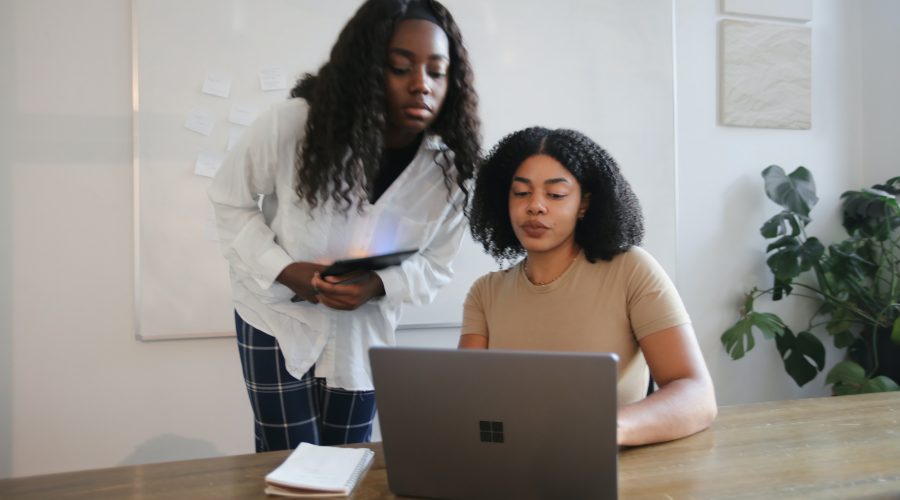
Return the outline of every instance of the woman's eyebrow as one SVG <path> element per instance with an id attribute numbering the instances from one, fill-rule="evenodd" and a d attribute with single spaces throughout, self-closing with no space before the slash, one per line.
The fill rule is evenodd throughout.
<path id="1" fill-rule="evenodd" d="M 415 59 L 416 54 L 413 51 L 398 47 L 389 47 L 388 52 L 394 54 L 402 56 L 412 60 Z M 443 54 L 432 54 L 427 58 L 430 60 L 438 60 L 445 61 L 449 62 L 449 57 Z"/>
<path id="2" fill-rule="evenodd" d="M 563 178 L 552 178 L 544 181 L 544 185 L 553 184 L 558 184 L 562 183 L 567 184 L 571 184 L 570 180 Z M 513 182 L 518 182 L 530 185 L 533 183 L 530 179 L 518 176 L 513 176 Z"/>

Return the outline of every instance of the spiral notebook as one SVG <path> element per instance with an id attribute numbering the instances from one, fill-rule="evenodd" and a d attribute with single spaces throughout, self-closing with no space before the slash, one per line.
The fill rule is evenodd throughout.
<path id="1" fill-rule="evenodd" d="M 353 490 L 372 462 L 374 454 L 372 450 L 364 448 L 341 448 L 301 443 L 280 466 L 265 477 L 266 484 L 265 493 L 272 495 L 311 498 L 334 497 L 348 496 Z"/>

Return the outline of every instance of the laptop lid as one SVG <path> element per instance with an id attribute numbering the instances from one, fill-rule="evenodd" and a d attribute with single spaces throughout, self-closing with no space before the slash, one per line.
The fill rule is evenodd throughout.
<path id="1" fill-rule="evenodd" d="M 426 349 L 420 348 L 375 347 L 370 352 L 389 486 L 395 494 L 448 499 L 475 498 L 617 498 L 616 388 L 616 355 L 609 353 L 574 353 L 523 351 Z"/>

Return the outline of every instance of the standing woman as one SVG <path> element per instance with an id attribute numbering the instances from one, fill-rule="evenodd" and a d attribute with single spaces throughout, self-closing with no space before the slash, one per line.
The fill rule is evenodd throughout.
<path id="1" fill-rule="evenodd" d="M 467 188 L 480 152 L 480 134 L 472 72 L 458 27 L 447 9 L 435 0 L 366 0 L 341 32 L 328 60 L 315 75 L 303 75 L 289 98 L 260 117 L 223 164 L 209 190 L 224 253 L 230 265 L 239 352 L 255 421 L 256 451 L 294 448 L 301 442 L 327 445 L 369 441 L 376 403 L 366 354 L 371 346 L 393 344 L 402 303 L 426 304 L 452 276 L 451 262 L 456 256 L 464 229 L 463 208 L 468 197 Z M 318 273 L 331 261 L 415 248 L 420 250 L 399 266 L 360 275 L 321 278 Z"/>
<path id="2" fill-rule="evenodd" d="M 479 171 L 470 218 L 474 237 L 498 260 L 524 259 L 509 269 L 485 275 L 474 283 L 466 300 L 460 347 L 591 352 L 615 352 L 618 356 L 618 444 L 637 445 L 679 438 L 707 428 L 717 413 L 712 382 L 700 351 L 688 315 L 673 284 L 656 261 L 639 246 L 643 235 L 643 219 L 638 201 L 614 161 L 601 147 L 577 131 L 534 127 L 508 135 L 493 149 Z M 650 374 L 661 388 L 645 399 Z"/>

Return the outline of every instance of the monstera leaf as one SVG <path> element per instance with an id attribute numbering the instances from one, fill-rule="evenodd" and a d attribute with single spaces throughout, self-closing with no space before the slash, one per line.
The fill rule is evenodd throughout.
<path id="1" fill-rule="evenodd" d="M 723 334 L 721 340 L 727 352 L 731 355 L 732 359 L 740 359 L 745 353 L 754 347 L 755 343 L 752 330 L 756 328 L 768 339 L 779 336 L 785 331 L 786 327 L 781 318 L 774 314 L 748 311 L 745 316 Z"/>
<path id="2" fill-rule="evenodd" d="M 799 387 L 814 379 L 819 372 L 824 369 L 825 359 L 825 349 L 821 341 L 810 332 L 804 331 L 794 335 L 790 329 L 785 328 L 783 334 L 776 337 L 776 346 L 782 357 L 786 371 L 794 380 Z"/>
<path id="3" fill-rule="evenodd" d="M 788 175 L 779 165 L 772 165 L 761 172 L 765 182 L 765 190 L 768 197 L 773 201 L 787 210 L 808 217 L 813 206 L 817 203 L 818 199 L 812 174 L 804 167 L 799 167 Z"/>
<path id="4" fill-rule="evenodd" d="M 848 233 L 852 235 L 856 232 L 883 241 L 890 239 L 893 232 L 900 224 L 900 204 L 895 193 L 884 190 L 872 188 L 859 191 L 848 191 L 842 194 L 843 204 L 843 224 Z M 900 177 L 892 179 L 900 186 Z M 892 185 L 889 180 L 889 184 L 881 187 L 889 189 Z"/>

